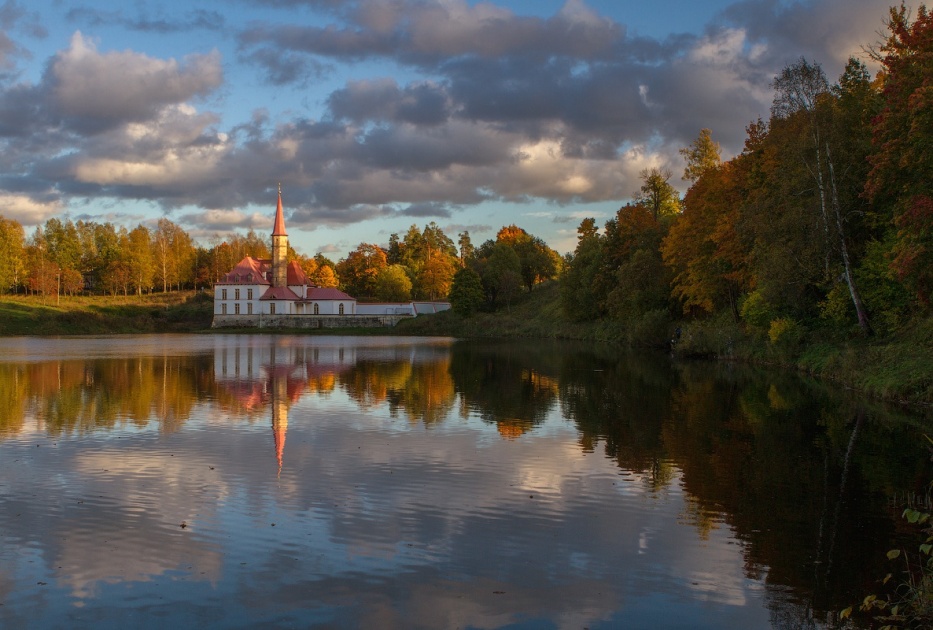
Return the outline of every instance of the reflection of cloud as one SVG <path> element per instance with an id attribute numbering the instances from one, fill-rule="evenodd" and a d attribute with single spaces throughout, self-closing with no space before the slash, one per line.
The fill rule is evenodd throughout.
<path id="1" fill-rule="evenodd" d="M 614 459 L 580 451 L 578 430 L 559 413 L 542 413 L 533 439 L 503 440 L 477 409 L 434 406 L 436 423 L 396 421 L 388 392 L 410 387 L 420 373 L 433 379 L 439 398 L 426 391 L 411 395 L 411 403 L 445 400 L 454 351 L 450 340 L 216 335 L 209 337 L 176 337 L 146 351 L 196 383 L 188 419 L 176 433 L 161 433 L 153 422 L 75 437 L 67 434 L 28 448 L 28 467 L 5 456 L 22 445 L 5 441 L 0 466 L 4 486 L 0 501 L 0 531 L 35 562 L 0 568 L 13 574 L 15 607 L 29 608 L 20 595 L 38 573 L 103 620 L 114 614 L 110 597 L 161 598 L 169 581 L 178 587 L 162 610 L 167 624 L 184 617 L 192 607 L 210 610 L 217 625 L 332 625 L 336 627 L 497 627 L 521 622 L 573 627 L 650 619 L 633 615 L 643 602 L 660 600 L 690 614 L 733 614 L 736 627 L 761 626 L 756 583 L 746 578 L 745 559 L 728 526 L 712 529 L 701 546 L 695 528 L 677 521 L 689 508 L 681 472 L 674 467 L 665 492 L 656 492 L 646 475 L 622 475 Z M 217 393 L 240 383 L 259 383 L 259 394 L 273 397 L 261 415 L 274 420 L 274 400 L 288 401 L 288 462 L 277 479 L 267 423 L 230 422 L 229 406 Z M 117 373 L 136 377 L 145 357 L 92 362 L 74 374 L 93 375 L 104 388 Z M 536 392 L 553 394 L 555 380 L 542 370 L 522 369 L 519 361 L 509 375 Z M 372 373 L 383 381 L 362 407 L 351 379 Z M 328 396 L 308 395 L 307 382 L 335 373 L 338 384 Z M 40 372 L 49 360 L 44 340 L 20 348 Z M 35 611 L 36 626 L 62 625 L 52 609 Z M 87 341 L 86 354 L 114 352 L 94 339 Z M 64 340 L 61 351 L 74 356 L 81 350 L 80 340 Z"/>

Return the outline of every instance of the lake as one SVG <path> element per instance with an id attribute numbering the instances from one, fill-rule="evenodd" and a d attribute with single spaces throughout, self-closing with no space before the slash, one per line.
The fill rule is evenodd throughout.
<path id="1" fill-rule="evenodd" d="M 0 628 L 326 627 L 330 628 L 829 628 L 843 607 L 859 603 L 893 567 L 884 554 L 896 544 L 916 544 L 900 514 L 905 504 L 924 497 L 933 474 L 923 435 L 930 420 L 787 374 L 579 343 L 466 341 L 391 337 L 218 335 L 0 339 Z"/>

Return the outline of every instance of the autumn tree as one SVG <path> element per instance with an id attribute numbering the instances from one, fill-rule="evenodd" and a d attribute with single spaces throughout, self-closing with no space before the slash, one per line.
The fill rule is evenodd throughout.
<path id="1" fill-rule="evenodd" d="M 929 185 L 933 178 L 933 153 L 930 149 L 933 138 L 933 62 L 933 14 L 921 3 L 913 20 L 904 4 L 890 9 L 887 23 L 888 37 L 873 56 L 883 67 L 882 107 L 874 121 L 873 149 L 870 159 L 871 169 L 866 187 L 867 196 L 874 203 L 889 210 L 895 230 L 892 266 L 900 280 L 910 287 L 921 304 L 928 309 L 933 299 L 933 194 Z"/>
<path id="2" fill-rule="evenodd" d="M 153 250 L 150 231 L 144 226 L 140 225 L 128 233 L 126 251 L 124 260 L 130 277 L 130 285 L 139 296 L 144 291 L 151 292 L 155 276 L 156 262 L 152 254 Z"/>
<path id="3" fill-rule="evenodd" d="M 376 295 L 376 280 L 381 270 L 387 266 L 386 254 L 379 246 L 374 244 L 360 243 L 355 250 L 351 251 L 348 256 L 337 264 L 337 272 L 340 278 L 342 289 L 351 295 L 366 297 L 372 297 Z"/>
<path id="4" fill-rule="evenodd" d="M 3 253 L 0 257 L 0 290 L 15 292 L 22 280 L 24 265 L 25 232 L 21 224 L 17 221 L 0 216 L 0 249 Z"/>
<path id="5" fill-rule="evenodd" d="M 685 313 L 698 312 L 712 313 L 727 305 L 736 320 L 739 316 L 738 301 L 749 282 L 746 263 L 747 253 L 735 229 L 742 201 L 747 197 L 744 187 L 746 179 L 744 171 L 748 160 L 743 155 L 724 165 L 719 162 L 718 145 L 713 144 L 708 130 L 704 130 L 692 147 L 681 151 L 687 161 L 685 176 L 694 177 L 693 184 L 684 197 L 682 213 L 677 216 L 663 242 L 661 249 L 665 264 L 675 273 L 670 284 L 673 295 L 680 300 Z"/>
<path id="6" fill-rule="evenodd" d="M 684 157 L 686 164 L 683 179 L 691 182 L 695 182 L 706 173 L 719 167 L 721 160 L 721 148 L 719 144 L 713 141 L 710 128 L 703 128 L 696 140 L 687 147 L 680 149 L 679 153 Z"/>
<path id="7" fill-rule="evenodd" d="M 430 300 L 446 298 L 449 292 L 453 277 L 457 270 L 456 259 L 443 251 L 437 250 L 430 253 L 424 262 L 417 277 L 417 283 L 420 295 Z"/>
<path id="8" fill-rule="evenodd" d="M 192 239 L 182 228 L 165 217 L 158 220 L 157 226 L 151 236 L 152 253 L 155 260 L 156 278 L 162 285 L 163 291 L 167 291 L 173 284 L 178 290 L 183 283 L 189 282 L 193 279 L 194 271 L 194 248 Z"/>

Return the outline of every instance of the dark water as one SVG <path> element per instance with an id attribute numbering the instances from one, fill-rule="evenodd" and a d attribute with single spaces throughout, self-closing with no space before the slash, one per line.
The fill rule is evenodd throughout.
<path id="1" fill-rule="evenodd" d="M 471 343 L 424 339 L 213 335 L 0 340 L 0 628 L 322 627 L 364 628 L 834 628 L 837 611 L 862 599 L 891 568 L 883 555 L 905 533 L 900 509 L 933 478 L 922 436 L 926 422 L 796 378 L 711 363 L 673 362 L 663 355 L 630 355 L 588 345 L 545 343 Z"/>

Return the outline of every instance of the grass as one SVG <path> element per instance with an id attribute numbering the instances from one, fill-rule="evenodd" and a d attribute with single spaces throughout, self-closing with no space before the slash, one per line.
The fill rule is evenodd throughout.
<path id="1" fill-rule="evenodd" d="M 191 332 L 209 329 L 212 316 L 212 300 L 208 293 L 183 292 L 122 297 L 96 296 L 64 296 L 59 299 L 35 296 L 0 296 L 0 336 L 114 334 L 160 332 Z"/>

